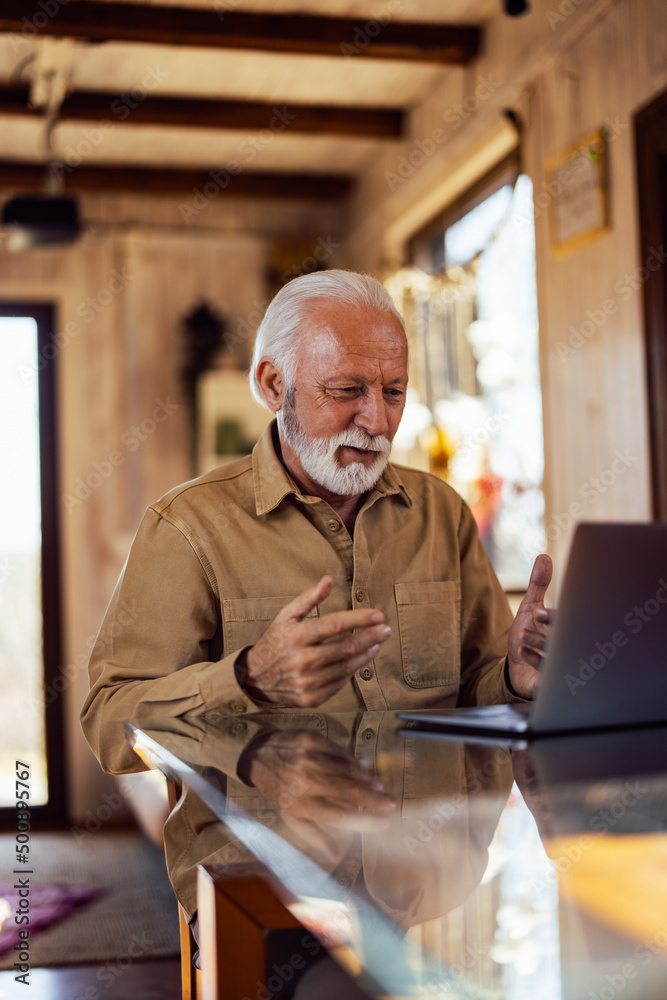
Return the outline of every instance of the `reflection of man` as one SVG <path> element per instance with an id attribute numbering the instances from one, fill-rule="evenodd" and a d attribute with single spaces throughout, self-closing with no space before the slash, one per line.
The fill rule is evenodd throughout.
<path id="1" fill-rule="evenodd" d="M 106 745 L 100 734 L 101 720 L 210 710 L 239 715 L 260 705 L 307 709 L 322 705 L 327 712 L 505 702 L 532 695 L 548 628 L 543 598 L 552 573 L 548 556 L 538 556 L 528 591 L 512 627 L 506 600 L 481 545 L 471 512 L 455 492 L 435 477 L 386 464 L 403 409 L 407 379 L 407 345 L 403 324 L 384 288 L 370 277 L 334 270 L 293 280 L 272 301 L 258 333 L 251 376 L 254 395 L 278 415 L 250 456 L 177 488 L 147 510 L 105 619 L 102 642 L 93 651 L 90 668 L 92 688 L 81 718 L 88 738 L 106 769 L 121 771 L 137 767 L 131 751 L 123 745 Z M 122 611 L 132 601 L 144 610 L 128 623 Z"/>
<path id="2" fill-rule="evenodd" d="M 442 914 L 459 905 L 476 888 L 487 866 L 487 851 L 513 782 L 511 758 L 507 750 L 396 733 L 400 725 L 393 712 L 335 713 L 272 711 L 246 718 L 189 716 L 140 725 L 165 749 L 191 765 L 226 796 L 226 810 L 217 816 L 250 817 L 279 835 L 278 845 L 261 837 L 256 826 L 222 826 L 198 795 L 186 789 L 180 807 L 171 814 L 165 826 L 165 848 L 170 877 L 181 904 L 190 917 L 196 911 L 195 884 L 198 864 L 248 865 L 256 855 L 279 877 L 280 841 L 288 841 L 345 890 L 371 902 L 403 929 Z M 319 882 L 309 885 L 309 876 L 297 874 L 291 861 L 289 877 L 302 877 L 305 895 L 316 895 Z"/>

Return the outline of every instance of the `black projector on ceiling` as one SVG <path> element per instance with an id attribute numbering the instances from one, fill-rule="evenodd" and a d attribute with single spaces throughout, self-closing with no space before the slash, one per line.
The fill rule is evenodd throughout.
<path id="1" fill-rule="evenodd" d="M 19 195 L 6 202 L 2 214 L 2 225 L 8 230 L 10 247 L 16 249 L 57 244 L 70 244 L 76 241 L 82 230 L 76 200 L 69 196 Z"/>

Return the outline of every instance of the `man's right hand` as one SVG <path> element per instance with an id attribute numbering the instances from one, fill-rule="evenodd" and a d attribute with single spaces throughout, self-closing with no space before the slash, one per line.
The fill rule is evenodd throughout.
<path id="1" fill-rule="evenodd" d="M 391 630 L 384 622 L 384 615 L 377 609 L 359 609 L 332 613 L 316 618 L 305 617 L 330 594 L 334 585 L 333 577 L 326 575 L 313 587 L 300 594 L 282 609 L 259 640 L 237 663 L 239 681 L 250 696 L 282 706 L 312 708 L 317 707 L 336 693 L 354 673 L 377 655 L 381 644 L 390 636 Z"/>

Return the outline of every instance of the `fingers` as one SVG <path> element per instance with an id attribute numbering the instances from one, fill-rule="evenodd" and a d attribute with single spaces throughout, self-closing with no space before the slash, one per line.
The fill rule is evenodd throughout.
<path id="1" fill-rule="evenodd" d="M 544 607 L 544 598 L 552 577 L 553 568 L 551 558 L 545 554 L 540 554 L 535 560 L 527 590 L 510 631 L 508 652 L 511 669 L 522 663 L 534 670 L 539 670 L 543 661 L 551 627 L 555 619 L 555 611 Z M 513 681 L 514 690 L 527 696 L 525 691 L 520 690 Z M 533 689 L 537 678 L 536 674 L 531 681 Z"/>
<path id="2" fill-rule="evenodd" d="M 316 754 L 300 764 L 299 777 L 307 785 L 309 798 L 323 798 L 332 803 L 337 803 L 346 810 L 385 810 L 394 808 L 396 801 L 392 796 L 384 792 L 382 779 L 375 773 L 361 766 L 355 759 L 348 756 L 337 758 L 333 757 L 329 758 Z"/>
<path id="3" fill-rule="evenodd" d="M 285 823 L 300 834 L 308 843 L 333 857 L 341 846 L 340 837 L 335 840 L 327 830 L 352 831 L 371 833 L 386 829 L 398 804 L 394 796 L 385 793 L 381 776 L 362 765 L 347 752 L 317 732 L 302 730 L 272 732 L 263 742 L 257 743 L 251 753 L 253 762 L 251 773 L 252 782 L 268 799 L 276 804 Z"/>
<path id="4" fill-rule="evenodd" d="M 391 823 L 391 813 L 396 809 L 396 801 L 386 796 L 386 801 L 372 803 L 355 809 L 352 804 L 321 796 L 319 797 L 310 797 L 298 803 L 299 816 L 313 820 L 318 825 L 341 829 L 368 832 L 386 828 Z"/>
<path id="5" fill-rule="evenodd" d="M 324 821 L 333 823 L 336 818 L 341 820 L 351 814 L 366 813 L 389 813 L 396 808 L 397 802 L 393 796 L 383 791 L 380 782 L 368 781 L 363 769 L 358 765 L 346 774 L 347 768 L 331 770 L 325 766 L 322 770 L 315 766 L 308 767 L 295 777 L 295 782 L 305 786 L 303 793 L 297 792 L 295 798 L 303 815 L 308 814 L 315 818 L 319 816 Z M 376 780 L 376 775 L 370 772 L 369 777 Z"/>
<path id="6" fill-rule="evenodd" d="M 348 633 L 331 642 L 317 645 L 309 644 L 290 647 L 288 654 L 278 658 L 271 674 L 271 698 L 281 704 L 309 708 L 316 707 L 333 695 L 362 667 L 372 661 L 391 632 L 387 625 L 379 625 L 352 633 Z"/>
<path id="7" fill-rule="evenodd" d="M 327 642 L 345 633 L 350 633 L 356 630 L 361 630 L 374 626 L 384 625 L 385 619 L 383 613 L 377 609 L 356 609 L 330 613 L 318 618 L 310 619 L 302 623 L 303 627 L 302 634 L 306 644 L 314 644 Z"/>
<path id="8" fill-rule="evenodd" d="M 526 646 L 522 646 L 520 649 L 521 660 L 536 669 L 541 667 L 544 656 L 544 653 L 538 651 Z"/>
<path id="9" fill-rule="evenodd" d="M 546 633 L 533 630 L 527 628 L 522 630 L 520 638 L 521 644 L 529 648 L 532 648 L 538 651 L 543 651 L 548 637 Z"/>
<path id="10" fill-rule="evenodd" d="M 544 644 L 540 644 L 537 639 L 528 638 L 527 642 L 522 644 L 519 648 L 520 657 L 523 661 L 536 669 L 540 668 L 546 655 Z"/>
<path id="11" fill-rule="evenodd" d="M 340 633 L 384 622 L 384 614 L 375 608 L 368 609 L 364 608 L 331 613 L 304 623 L 304 630 L 305 641 L 309 643 L 320 642 Z M 276 616 L 274 621 L 280 624 L 291 621 L 303 621 L 311 611 L 326 599 L 333 589 L 334 581 L 332 576 L 326 574 L 315 586 L 304 591 L 287 604 Z"/>
<path id="12" fill-rule="evenodd" d="M 380 650 L 380 643 L 376 642 L 369 646 L 366 645 L 368 639 L 354 635 L 334 644 L 310 649 L 311 664 L 302 673 L 308 691 L 315 692 L 329 691 L 327 698 L 337 690 L 362 667 L 371 662 Z M 363 638 L 363 648 L 352 655 L 353 648 L 362 642 Z"/>
<path id="13" fill-rule="evenodd" d="M 546 654 L 546 647 L 549 636 L 548 630 L 545 626 L 543 631 L 538 631 L 528 628 L 521 629 L 519 640 L 519 652 L 521 659 L 536 668 L 540 667 Z"/>
<path id="14" fill-rule="evenodd" d="M 370 790 L 383 792 L 384 784 L 380 776 L 373 771 L 362 765 L 353 757 L 341 748 L 327 741 L 326 748 L 318 747 L 304 753 L 304 758 L 306 762 L 305 772 L 309 780 L 318 780 L 318 776 L 324 776 L 324 780 L 329 783 L 333 780 L 340 780 L 346 782 L 353 782 Z M 314 765 L 314 771 L 311 775 L 309 764 Z"/>
<path id="15" fill-rule="evenodd" d="M 325 666 L 343 661 L 358 661 L 358 665 L 352 669 L 352 673 L 363 663 L 368 662 L 366 655 L 373 647 L 374 651 L 369 658 L 373 658 L 379 650 L 381 644 L 387 640 L 391 634 L 391 630 L 389 626 L 383 624 L 361 629 L 353 633 L 348 633 L 323 644 L 308 646 L 313 662 L 318 665 Z"/>
<path id="16" fill-rule="evenodd" d="M 303 619 L 331 593 L 334 585 L 333 577 L 327 574 L 313 587 L 309 588 L 298 595 L 281 610 L 274 620 L 278 622 L 284 622 L 292 620 L 299 621 Z"/>
<path id="17" fill-rule="evenodd" d="M 539 554 L 535 560 L 525 597 L 522 603 L 542 603 L 553 575 L 553 567 L 551 558 L 545 554 Z"/>
<path id="18" fill-rule="evenodd" d="M 282 768 L 294 774 L 301 783 L 306 782 L 309 788 L 317 789 L 321 784 L 322 793 L 328 791 L 331 781 L 338 780 L 358 784 L 375 791 L 382 791 L 384 786 L 380 776 L 363 765 L 345 750 L 325 737 L 318 731 L 295 729 L 273 732 L 261 743 L 254 748 L 254 756 L 266 759 L 279 761 Z"/>
<path id="19" fill-rule="evenodd" d="M 326 791 L 328 805 L 332 808 L 338 807 L 340 811 L 339 820 L 342 824 L 352 813 L 360 820 L 359 814 L 367 816 L 378 814 L 389 814 L 396 808 L 397 802 L 394 797 L 382 791 L 368 788 L 358 781 L 337 779 L 330 786 Z"/>
<path id="20" fill-rule="evenodd" d="M 260 639 L 246 653 L 243 665 L 242 682 L 245 689 L 252 696 L 288 707 L 316 707 L 339 690 L 357 670 L 372 660 L 378 654 L 381 644 L 392 634 L 380 610 L 369 608 L 335 612 L 319 617 L 303 618 L 330 594 L 334 584 L 333 578 L 327 574 L 316 585 L 297 596 L 281 610 Z"/>

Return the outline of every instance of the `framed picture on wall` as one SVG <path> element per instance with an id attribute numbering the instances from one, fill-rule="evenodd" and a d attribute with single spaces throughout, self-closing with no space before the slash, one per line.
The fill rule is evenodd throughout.
<path id="1" fill-rule="evenodd" d="M 548 199 L 550 239 L 552 250 L 557 254 L 567 253 L 603 232 L 609 225 L 607 151 L 606 137 L 602 130 L 598 130 L 580 139 L 566 150 L 546 163 L 546 195 Z"/>
<path id="2" fill-rule="evenodd" d="M 251 394 L 247 375 L 239 370 L 209 370 L 199 379 L 197 396 L 198 402 L 198 474 L 202 475 L 214 468 L 250 454 L 252 448 L 274 415 L 256 403 Z"/>

